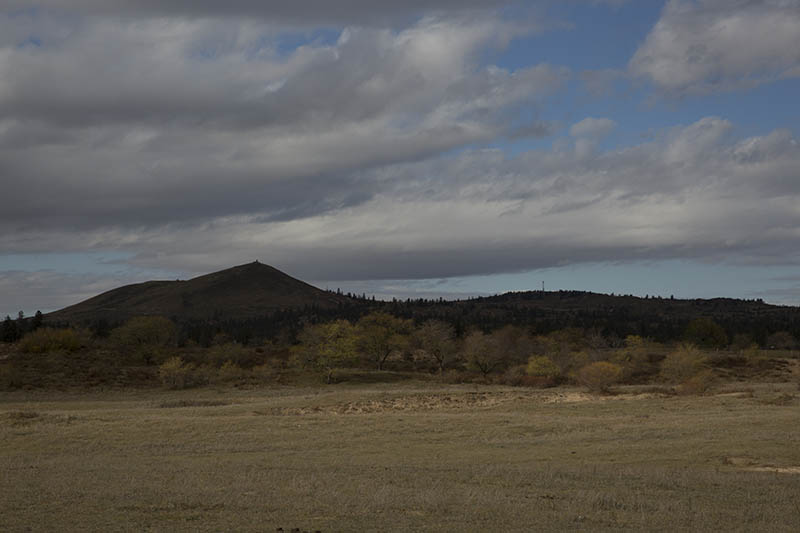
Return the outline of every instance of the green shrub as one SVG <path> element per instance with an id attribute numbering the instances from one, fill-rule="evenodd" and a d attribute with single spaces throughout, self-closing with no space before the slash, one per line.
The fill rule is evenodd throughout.
<path id="1" fill-rule="evenodd" d="M 561 374 L 561 370 L 551 359 L 546 356 L 532 356 L 529 360 L 526 369 L 526 375 L 531 376 L 554 379 L 558 378 Z"/>
<path id="2" fill-rule="evenodd" d="M 624 347 L 615 350 L 610 358 L 610 361 L 621 366 L 623 370 L 623 380 L 629 380 L 652 373 L 653 369 L 650 360 L 650 352 L 657 350 L 658 345 L 639 336 L 633 335 L 629 335 L 625 340 Z"/>
<path id="3" fill-rule="evenodd" d="M 177 329 L 174 323 L 166 318 L 158 316 L 144 316 L 132 318 L 122 326 L 111 331 L 108 341 L 112 348 L 120 351 L 137 362 L 149 365 L 162 360 L 167 353 L 166 348 L 175 345 Z"/>
<path id="4" fill-rule="evenodd" d="M 668 382 L 673 383 L 683 383 L 692 378 L 702 371 L 705 370 L 708 364 L 708 358 L 700 349 L 693 345 L 689 344 L 682 344 L 662 361 L 660 373 L 662 378 Z"/>
<path id="5" fill-rule="evenodd" d="M 75 352 L 85 346 L 85 341 L 79 333 L 72 329 L 68 328 L 40 328 L 25 335 L 19 342 L 18 346 L 20 351 L 24 353 L 47 353 L 60 351 L 69 352 Z"/>
<path id="6" fill-rule="evenodd" d="M 622 368 L 618 365 L 604 361 L 600 361 L 588 365 L 581 368 L 577 374 L 577 379 L 579 383 L 587 387 L 590 391 L 599 392 L 607 392 L 611 386 L 619 382 L 623 374 Z"/>
<path id="7" fill-rule="evenodd" d="M 688 324 L 684 333 L 684 338 L 686 341 L 705 348 L 714 349 L 719 349 L 725 347 L 728 343 L 728 338 L 724 329 L 710 318 L 702 317 L 694 320 Z"/>
<path id="8" fill-rule="evenodd" d="M 194 365 L 189 364 L 185 364 L 181 357 L 175 356 L 169 358 L 159 366 L 158 375 L 164 385 L 172 389 L 181 389 L 188 388 L 197 384 L 194 370 Z"/>

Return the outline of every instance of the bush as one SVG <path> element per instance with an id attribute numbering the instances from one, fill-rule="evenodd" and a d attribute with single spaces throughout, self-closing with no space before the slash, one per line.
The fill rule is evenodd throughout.
<path id="1" fill-rule="evenodd" d="M 689 395 L 705 393 L 711 386 L 713 382 L 713 374 L 711 370 L 706 369 L 698 372 L 698 373 L 684 381 L 678 388 L 678 392 Z"/>
<path id="2" fill-rule="evenodd" d="M 19 342 L 19 350 L 24 353 L 46 353 L 59 351 L 74 352 L 86 345 L 80 334 L 73 329 L 67 328 L 56 329 L 52 328 L 40 328 L 25 335 Z"/>
<path id="3" fill-rule="evenodd" d="M 240 367 L 245 368 L 250 368 L 254 366 L 259 362 L 260 356 L 252 348 L 248 348 L 236 343 L 225 343 L 210 347 L 207 352 L 207 356 L 208 362 L 216 366 L 220 367 L 227 362 L 231 362 Z"/>
<path id="4" fill-rule="evenodd" d="M 636 335 L 629 335 L 625 340 L 624 347 L 616 349 L 610 358 L 610 361 L 621 366 L 623 370 L 623 380 L 628 381 L 636 380 L 653 373 L 654 366 L 651 362 L 651 353 L 659 351 L 659 345 L 653 342 Z"/>
<path id="5" fill-rule="evenodd" d="M 228 360 L 220 367 L 217 374 L 220 381 L 226 382 L 231 381 L 236 381 L 240 379 L 244 376 L 244 372 L 242 368 L 234 362 L 230 360 Z"/>
<path id="6" fill-rule="evenodd" d="M 132 318 L 122 326 L 110 331 L 109 342 L 112 347 L 125 353 L 142 363 L 149 365 L 159 361 L 164 356 L 166 348 L 175 344 L 177 333 L 177 329 L 174 323 L 166 318 L 158 316 L 144 316 Z"/>
<path id="7" fill-rule="evenodd" d="M 578 382 L 587 387 L 590 391 L 599 392 L 607 392 L 611 386 L 619 382 L 623 374 L 622 368 L 618 365 L 608 362 L 602 361 L 593 363 L 583 367 L 578 371 L 577 376 Z"/>
<path id="8" fill-rule="evenodd" d="M 728 343 L 728 338 L 724 329 L 710 318 L 701 317 L 694 320 L 688 324 L 684 333 L 685 340 L 689 342 L 704 348 L 717 349 L 725 347 Z"/>
<path id="9" fill-rule="evenodd" d="M 708 358 L 702 351 L 695 346 L 690 344 L 683 344 L 670 354 L 662 361 L 660 373 L 662 378 L 671 383 L 683 383 L 697 375 L 707 367 L 708 363 Z"/>
<path id="10" fill-rule="evenodd" d="M 175 356 L 168 359 L 159 366 L 159 377 L 164 385 L 172 389 L 181 389 L 188 388 L 197 384 L 194 372 L 194 366 L 190 364 L 185 364 L 181 357 Z"/>
<path id="11" fill-rule="evenodd" d="M 561 369 L 549 358 L 545 356 L 532 356 L 529 360 L 526 369 L 526 374 L 530 376 L 554 379 L 558 378 L 561 374 Z"/>

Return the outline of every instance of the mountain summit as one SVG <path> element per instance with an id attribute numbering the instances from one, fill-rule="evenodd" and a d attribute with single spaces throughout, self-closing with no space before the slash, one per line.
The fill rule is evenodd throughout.
<path id="1" fill-rule="evenodd" d="M 288 275 L 270 266 L 258 261 L 197 277 L 186 281 L 152 281 L 124 286 L 104 293 L 79 303 L 48 314 L 46 318 L 50 322 L 87 323 L 102 319 L 112 322 L 123 321 L 134 316 L 155 315 L 185 319 L 203 319 L 218 316 L 227 319 L 243 319 L 261 316 L 279 309 L 297 309 L 309 306 L 332 308 L 353 302 L 349 298 L 322 290 Z"/>

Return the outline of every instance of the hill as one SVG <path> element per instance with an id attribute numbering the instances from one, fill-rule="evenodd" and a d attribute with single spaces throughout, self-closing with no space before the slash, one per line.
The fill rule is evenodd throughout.
<path id="1" fill-rule="evenodd" d="M 526 327 L 540 334 L 569 327 L 595 330 L 604 336 L 624 337 L 632 333 L 664 342 L 680 339 L 688 323 L 699 317 L 711 318 L 725 328 L 730 339 L 737 333 L 743 333 L 763 345 L 768 335 L 777 331 L 789 331 L 800 339 L 800 307 L 770 305 L 760 300 L 746 300 L 726 298 L 702 299 L 679 299 L 652 297 L 643 298 L 629 295 L 611 295 L 580 291 L 563 290 L 547 292 L 537 291 L 515 292 L 454 302 L 412 300 L 391 302 L 387 310 L 391 313 L 420 321 L 433 318 L 447 320 L 461 330 L 478 327 L 488 331 L 510 324 Z"/>
<path id="2" fill-rule="evenodd" d="M 772 332 L 787 331 L 800 339 L 800 308 L 770 305 L 760 300 L 643 298 L 626 295 L 611 295 L 580 291 L 543 291 L 512 292 L 494 296 L 455 301 L 415 299 L 384 302 L 346 296 L 321 290 L 267 265 L 256 262 L 205 275 L 186 281 L 152 281 L 120 287 L 61 310 L 45 315 L 45 322 L 51 324 L 89 325 L 94 329 L 116 325 L 134 316 L 161 315 L 172 319 L 181 326 L 185 337 L 206 345 L 217 332 L 243 342 L 286 334 L 293 339 L 306 323 L 344 318 L 353 321 L 372 310 L 380 310 L 421 323 L 429 319 L 443 320 L 452 324 L 460 336 L 474 327 L 487 331 L 511 324 L 542 334 L 570 327 L 594 330 L 606 337 L 623 338 L 632 333 L 664 342 L 681 339 L 689 321 L 699 317 L 710 317 L 725 329 L 729 339 L 740 332 L 763 346 Z"/>
<path id="3" fill-rule="evenodd" d="M 254 262 L 205 275 L 185 281 L 152 281 L 124 286 L 104 293 L 69 307 L 44 315 L 47 323 L 89 324 L 100 321 L 118 323 L 135 316 L 148 315 L 158 315 L 185 320 L 204 320 L 222 316 L 227 320 L 245 320 L 284 310 L 297 310 L 305 308 L 334 309 L 354 302 L 351 298 L 325 291 L 294 278 L 270 266 L 258 262 Z"/>

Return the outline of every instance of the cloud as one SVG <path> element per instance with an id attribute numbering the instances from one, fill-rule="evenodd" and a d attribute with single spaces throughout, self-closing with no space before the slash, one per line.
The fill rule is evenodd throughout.
<path id="1" fill-rule="evenodd" d="M 503 47 L 511 37 L 530 31 L 529 27 L 494 17 L 425 17 L 401 30 L 349 27 L 332 42 L 306 44 L 289 51 L 280 51 L 272 28 L 253 22 L 162 19 L 127 21 L 100 19 L 77 23 L 65 36 L 32 51 L 10 45 L 0 49 L 0 170 L 13 187 L 6 191 L 7 208 L 0 212 L 0 228 L 13 233 L 20 227 L 57 228 L 62 226 L 84 230 L 115 224 L 133 228 L 252 213 L 266 219 L 292 219 L 366 202 L 381 186 L 363 177 L 369 169 L 427 158 L 474 143 L 486 142 L 504 135 L 544 135 L 545 129 L 521 131 L 507 121 L 521 108 L 533 108 L 568 80 L 568 70 L 542 63 L 513 71 L 479 64 L 478 55 L 487 47 Z M 50 19 L 33 17 L 28 25 L 50 27 Z"/>
<path id="2" fill-rule="evenodd" d="M 203 222 L 160 225 L 148 229 L 135 226 L 100 226 L 80 232 L 51 228 L 0 235 L 0 249 L 32 248 L 54 249 L 87 247 L 123 250 L 137 254 L 128 262 L 142 268 L 161 268 L 180 272 L 201 273 L 258 258 L 305 279 L 345 280 L 422 279 L 521 271 L 588 262 L 681 259 L 769 265 L 800 263 L 800 216 L 796 170 L 800 164 L 800 144 L 786 131 L 778 130 L 764 136 L 741 139 L 731 138 L 732 123 L 710 116 L 695 123 L 659 132 L 653 141 L 616 150 L 581 155 L 572 150 L 533 150 L 511 158 L 496 150 L 470 150 L 459 155 L 390 164 L 363 171 L 345 183 L 352 191 L 358 182 L 372 184 L 372 194 L 360 201 L 281 220 L 250 214 L 211 218 Z"/>
<path id="3" fill-rule="evenodd" d="M 616 123 L 612 120 L 607 118 L 598 118 L 588 117 L 570 127 L 570 134 L 574 137 L 582 137 L 599 138 L 607 136 L 616 127 Z"/>
<path id="4" fill-rule="evenodd" d="M 66 4 L 61 0 L 37 0 L 36 8 L 62 12 L 68 12 L 99 16 L 150 18 L 180 18 L 187 19 L 228 17 L 266 20 L 283 24 L 311 25 L 328 24 L 374 24 L 385 25 L 391 21 L 406 20 L 419 14 L 446 10 L 450 12 L 495 9 L 515 2 L 511 0 L 415 0 L 393 1 L 355 0 L 295 0 L 288 2 L 281 0 L 228 0 L 224 2 L 212 0 L 73 0 Z M 9 12 L 30 10 L 31 0 L 6 0 L 4 4 Z"/>
<path id="5" fill-rule="evenodd" d="M 749 87 L 781 78 L 800 76 L 800 4 L 792 0 L 670 0 L 664 8 L 660 19 L 631 60 L 629 67 L 633 74 L 649 80 L 658 88 L 669 95 L 680 96 Z"/>

